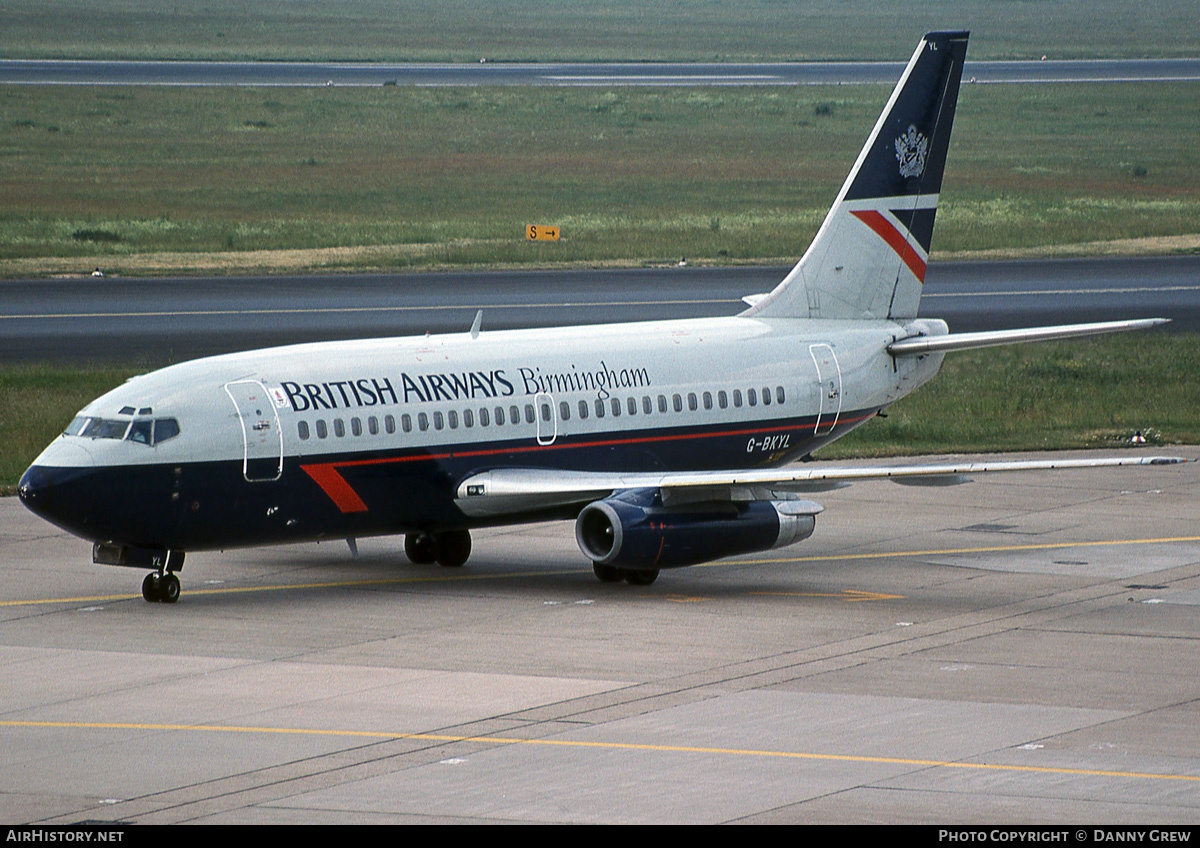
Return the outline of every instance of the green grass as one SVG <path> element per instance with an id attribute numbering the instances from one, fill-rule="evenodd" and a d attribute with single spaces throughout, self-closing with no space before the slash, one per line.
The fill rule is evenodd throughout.
<path id="1" fill-rule="evenodd" d="M 930 29 L 973 29 L 973 58 L 1193 56 L 1199 52 L 1194 0 L 1093 0 L 927 0 L 918 4 L 856 0 L 563 0 L 551 3 L 522 0 L 406 0 L 402 5 L 388 0 L 196 0 L 183 4 L 165 4 L 158 0 L 6 0 L 0 31 L 0 54 L 8 58 L 160 58 L 439 61 L 518 60 L 692 60 L 747 61 L 813 59 L 907 59 L 920 35 Z"/>
<path id="2" fill-rule="evenodd" d="M 388 257 L 347 255 L 331 261 L 348 267 L 663 261 L 677 258 L 729 262 L 797 257 L 810 240 L 887 95 L 886 86 L 832 88 L 600 89 L 207 89 L 0 87 L 0 274 L 50 273 L 72 266 L 50 257 L 102 257 L 106 269 L 135 273 L 143 254 L 390 246 Z M 1200 87 L 1193 84 L 963 87 L 934 249 L 960 251 L 1200 233 Z M 522 236 L 528 223 L 559 224 L 564 238 L 558 244 L 527 244 Z"/>
<path id="3" fill-rule="evenodd" d="M 1152 444 L 1198 443 L 1200 434 L 1200 336 L 1157 332 L 1040 344 L 1021 345 L 948 355 L 941 374 L 931 383 L 892 407 L 887 418 L 874 420 L 818 454 L 821 459 L 947 452 L 1035 450 L 1126 446 L 1133 432 L 1140 429 Z M 87 367 L 0 365 L 0 491 L 11 491 L 23 470 L 87 402 L 147 367 Z"/>
<path id="4" fill-rule="evenodd" d="M 71 420 L 77 411 L 93 399 L 144 369 L 115 366 L 93 367 L 75 367 L 52 365 L 20 365 L 0 364 L 0 453 L 0 494 L 11 493 L 20 475 L 45 446 L 56 437 Z"/>

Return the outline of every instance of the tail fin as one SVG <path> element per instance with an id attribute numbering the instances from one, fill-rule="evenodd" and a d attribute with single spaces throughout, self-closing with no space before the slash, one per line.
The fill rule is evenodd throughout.
<path id="1" fill-rule="evenodd" d="M 916 318 L 968 40 L 968 32 L 927 33 L 918 46 L 819 231 L 803 258 L 771 293 L 757 301 L 744 315 L 766 317 L 908 320 Z"/>

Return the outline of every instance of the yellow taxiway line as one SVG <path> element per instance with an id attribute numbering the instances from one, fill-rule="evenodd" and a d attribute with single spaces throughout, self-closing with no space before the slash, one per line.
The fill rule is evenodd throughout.
<path id="1" fill-rule="evenodd" d="M 939 549 L 815 555 L 811 556 L 725 560 L 693 566 L 697 568 L 786 563 L 808 563 L 988 553 L 1063 549 L 1067 548 L 1200 542 L 1200 536 L 1181 536 L 1153 538 L 989 546 Z M 463 573 L 422 576 L 222 588 L 188 588 L 188 596 L 295 590 L 397 585 L 457 581 L 471 581 L 546 576 L 547 571 L 523 571 L 517 572 Z M 140 593 L 32 599 L 0 600 L 0 607 L 40 605 L 113 602 L 141 598 Z M 859 590 L 846 590 L 840 593 L 794 593 L 796 597 L 835 597 L 850 601 L 886 600 L 904 597 Z M 753 593 L 756 594 L 789 595 L 793 593 Z"/>
<path id="2" fill-rule="evenodd" d="M 497 736 L 470 736 L 361 730 L 159 723 L 30 721 L 0 720 L 0 728 L 73 729 L 155 731 L 313 736 L 423 741 L 443 743 L 478 743 L 502 745 L 527 745 L 566 748 L 708 754 L 712 755 L 834 762 L 846 762 L 1058 775 L 1200 782 L 1200 775 L 1046 766 L 1032 766 L 899 757 L 857 755 L 699 746 L 520 738 Z"/>

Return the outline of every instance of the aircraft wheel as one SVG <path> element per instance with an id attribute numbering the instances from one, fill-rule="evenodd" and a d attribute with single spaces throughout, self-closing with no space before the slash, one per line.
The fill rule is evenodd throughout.
<path id="1" fill-rule="evenodd" d="M 146 575 L 143 581 L 141 589 L 144 600 L 148 602 L 157 602 L 161 600 L 161 580 L 160 575 L 156 572 L 151 572 Z"/>
<path id="2" fill-rule="evenodd" d="M 405 535 L 404 545 L 406 555 L 412 564 L 425 565 L 434 563 L 437 559 L 438 550 L 435 538 L 428 533 L 410 533 Z"/>
<path id="3" fill-rule="evenodd" d="M 438 534 L 436 538 L 437 550 L 437 562 L 443 567 L 461 567 L 468 561 L 472 545 L 469 530 L 459 530 Z"/>
<path id="4" fill-rule="evenodd" d="M 631 585 L 640 586 L 648 586 L 654 583 L 659 575 L 659 570 L 643 570 L 625 569 L 623 575 L 624 580 Z"/>
<path id="5" fill-rule="evenodd" d="M 616 567 L 594 562 L 593 567 L 594 574 L 601 582 L 608 583 L 614 583 L 619 582 L 623 579 L 623 575 L 620 569 Z"/>
<path id="6" fill-rule="evenodd" d="M 179 598 L 181 591 L 181 585 L 177 576 L 172 573 L 167 573 L 160 579 L 160 600 L 165 603 L 175 603 Z"/>

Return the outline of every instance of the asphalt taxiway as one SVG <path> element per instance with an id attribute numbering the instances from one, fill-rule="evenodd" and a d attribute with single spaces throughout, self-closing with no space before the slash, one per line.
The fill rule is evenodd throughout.
<path id="1" fill-rule="evenodd" d="M 477 532 L 473 560 L 461 571 L 407 565 L 399 539 L 362 539 L 357 561 L 341 543 L 189 555 L 178 605 L 146 604 L 137 593 L 141 572 L 89 564 L 89 546 L 41 522 L 11 497 L 0 501 L 0 819 L 9 823 L 102 820 L 138 822 L 712 822 L 1195 823 L 1200 808 L 1200 474 L 1191 465 L 997 475 L 955 488 L 913 488 L 875 480 L 817 496 L 827 508 L 812 539 L 791 548 L 668 573 L 651 587 L 599 584 L 574 545 L 570 523 Z M 1200 459 L 1200 447 L 1154 449 Z"/>

